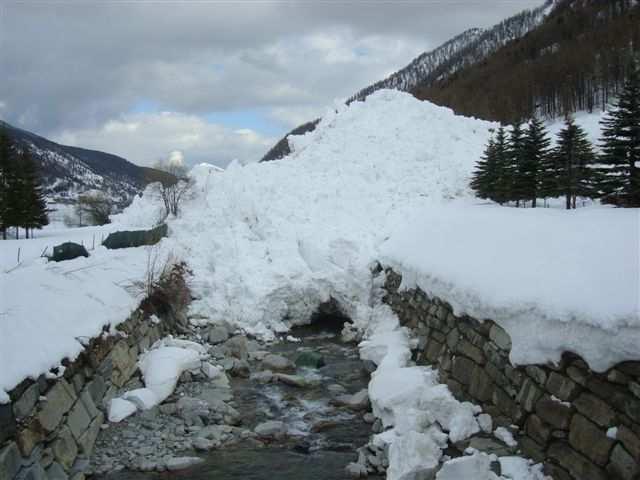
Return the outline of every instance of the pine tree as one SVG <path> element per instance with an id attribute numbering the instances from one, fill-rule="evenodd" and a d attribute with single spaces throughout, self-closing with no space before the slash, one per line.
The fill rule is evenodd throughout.
<path id="1" fill-rule="evenodd" d="M 507 177 L 509 181 L 509 196 L 508 200 L 516 202 L 516 206 L 519 207 L 520 201 L 525 199 L 523 187 L 522 177 L 524 154 L 524 144 L 523 133 L 520 122 L 516 122 L 512 129 L 509 140 L 508 163 L 505 169 Z"/>
<path id="2" fill-rule="evenodd" d="M 26 238 L 29 238 L 29 231 L 33 229 L 39 229 L 48 224 L 47 206 L 36 165 L 28 151 L 26 149 L 21 152 L 20 159 L 21 172 L 20 179 L 20 188 L 21 192 L 20 199 L 20 217 L 21 221 L 20 225 L 25 228 Z"/>
<path id="3" fill-rule="evenodd" d="M 8 184 L 10 155 L 11 149 L 10 141 L 4 130 L 0 130 L 0 229 L 2 232 L 3 239 L 6 239 L 6 232 L 9 225 L 7 223 L 9 212 Z"/>
<path id="4" fill-rule="evenodd" d="M 18 166 L 14 148 L 11 140 L 5 131 L 0 131 L 0 227 L 3 239 L 7 239 L 7 228 L 18 225 L 20 215 L 19 208 L 20 186 L 20 179 Z"/>
<path id="5" fill-rule="evenodd" d="M 477 197 L 485 199 L 491 198 L 492 195 L 491 190 L 495 174 L 494 170 L 495 160 L 495 143 L 493 138 L 491 138 L 486 147 L 483 155 L 480 161 L 477 162 L 476 169 L 473 174 L 470 186 L 474 191 Z"/>
<path id="6" fill-rule="evenodd" d="M 602 154 L 600 158 L 604 180 L 602 185 L 604 201 L 630 207 L 640 207 L 640 171 L 638 167 L 640 160 L 640 75 L 636 64 L 630 70 L 622 92 L 616 106 L 602 122 Z"/>
<path id="7" fill-rule="evenodd" d="M 576 208 L 576 200 L 578 196 L 595 197 L 593 186 L 594 177 L 591 165 L 594 161 L 595 157 L 591 143 L 587 140 L 587 133 L 568 116 L 564 127 L 558 135 L 558 143 L 553 155 L 556 162 L 556 182 L 558 195 L 553 196 L 565 195 L 566 201 L 566 209 Z"/>
<path id="8" fill-rule="evenodd" d="M 540 193 L 540 182 L 544 159 L 548 155 L 550 142 L 544 124 L 537 117 L 533 117 L 530 122 L 525 136 L 523 140 L 523 159 L 521 168 L 520 182 L 524 200 L 532 200 L 532 208 L 536 208 L 537 203 L 537 199 Z"/>
<path id="9" fill-rule="evenodd" d="M 500 204 L 507 202 L 510 194 L 510 180 L 508 175 L 509 155 L 509 147 L 504 127 L 501 125 L 497 132 L 495 143 L 495 147 L 493 169 L 493 184 L 490 190 L 491 195 L 490 198 Z"/>

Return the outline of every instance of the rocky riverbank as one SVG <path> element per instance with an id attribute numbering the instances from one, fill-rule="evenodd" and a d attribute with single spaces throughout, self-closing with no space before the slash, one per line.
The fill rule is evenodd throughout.
<path id="1" fill-rule="evenodd" d="M 104 424 L 86 472 L 95 476 L 118 479 L 151 477 L 156 472 L 190 469 L 193 478 L 217 468 L 216 456 L 228 450 L 245 464 L 249 455 L 252 463 L 294 455 L 291 465 L 304 456 L 300 468 L 312 478 L 314 466 L 328 478 L 344 478 L 346 465 L 357 459 L 357 448 L 367 443 L 372 430 L 381 428 L 370 412 L 366 387 L 372 366 L 360 360 L 356 344 L 342 342 L 339 332 L 315 327 L 302 328 L 274 342 L 263 343 L 234 331 L 228 324 L 184 334 L 184 338 L 205 346 L 209 359 L 205 364 L 219 365 L 225 371 L 212 377 L 206 368 L 183 373 L 173 394 L 160 405 L 137 413 L 117 423 Z M 141 377 L 133 377 L 118 394 L 142 387 Z M 382 459 L 378 464 L 382 472 L 386 466 Z"/>

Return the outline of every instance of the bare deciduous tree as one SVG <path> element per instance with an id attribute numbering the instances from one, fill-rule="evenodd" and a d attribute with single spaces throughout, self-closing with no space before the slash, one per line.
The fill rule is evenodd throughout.
<path id="1" fill-rule="evenodd" d="M 187 170 L 183 163 L 174 161 L 170 159 L 156 164 L 155 168 L 163 171 L 171 175 L 158 182 L 158 192 L 164 204 L 166 216 L 171 215 L 177 216 L 179 212 L 182 201 L 187 198 L 191 194 L 194 181 L 187 174 Z"/>
<path id="2" fill-rule="evenodd" d="M 75 211 L 80 220 L 80 225 L 82 225 L 82 220 L 83 218 L 87 219 L 89 223 L 96 225 L 103 225 L 111 222 L 109 217 L 112 212 L 113 206 L 113 201 L 101 192 L 97 191 L 91 191 L 79 196 L 75 207 Z"/>

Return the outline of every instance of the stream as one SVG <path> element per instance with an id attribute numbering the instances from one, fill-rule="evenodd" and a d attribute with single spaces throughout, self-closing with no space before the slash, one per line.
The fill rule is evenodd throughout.
<path id="1" fill-rule="evenodd" d="M 169 472 L 140 472 L 124 470 L 90 478 L 105 480 L 155 480 L 171 478 L 202 480 L 207 479 L 226 480 L 237 479 L 276 480 L 334 480 L 350 478 L 344 467 L 358 459 L 357 449 L 367 443 L 371 432 L 371 414 L 365 419 L 366 410 L 352 410 L 331 400 L 341 393 L 355 393 L 367 388 L 370 374 L 359 357 L 356 344 L 342 343 L 340 336 L 341 325 L 337 319 L 328 318 L 309 326 L 294 328 L 288 333 L 300 341 L 282 341 L 261 346 L 270 353 L 283 356 L 293 361 L 304 351 L 323 355 L 325 366 L 318 368 L 297 367 L 294 375 L 305 378 L 306 387 L 294 386 L 282 382 L 264 383 L 257 380 L 259 371 L 251 367 L 252 378 L 231 377 L 232 404 L 241 416 L 241 428 L 253 431 L 256 426 L 268 421 L 280 421 L 285 424 L 287 433 L 264 442 L 249 438 L 206 452 L 185 452 L 183 454 L 203 458 L 204 462 L 188 469 Z M 370 475 L 373 479 L 385 477 Z"/>

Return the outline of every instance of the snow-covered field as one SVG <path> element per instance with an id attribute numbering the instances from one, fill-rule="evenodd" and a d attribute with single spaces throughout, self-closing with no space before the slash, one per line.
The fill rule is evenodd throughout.
<path id="1" fill-rule="evenodd" d="M 514 339 L 514 362 L 553 362 L 565 348 L 583 355 L 597 370 L 626 357 L 640 357 L 640 321 L 638 317 L 638 211 L 595 206 L 576 211 L 501 208 L 474 200 L 468 189 L 468 178 L 496 124 L 467 118 L 399 92 L 378 91 L 363 102 L 331 108 L 315 131 L 292 139 L 293 154 L 281 161 L 241 166 L 233 163 L 223 174 L 211 175 L 208 166 L 198 166 L 192 171 L 197 183 L 194 197 L 185 203 L 181 217 L 170 221 L 170 237 L 162 242 L 163 250 L 187 261 L 194 274 L 191 291 L 197 296 L 190 313 L 193 322 L 232 321 L 249 332 L 267 337 L 307 320 L 319 303 L 334 297 L 365 335 L 361 353 L 380 365 L 369 388 L 374 411 L 393 427 L 377 440 L 397 445 L 391 451 L 389 479 L 401 478 L 410 462 L 438 461 L 443 432 L 434 423 L 449 422 L 449 434 L 463 437 L 478 428 L 473 407 L 459 404 L 426 368 L 409 366 L 409 341 L 389 308 L 379 303 L 380 285 L 372 281 L 370 269 L 378 259 L 396 267 L 405 275 L 407 287 L 417 284 L 451 302 L 458 312 L 490 317 L 502 324 Z M 123 321 L 137 300 L 123 286 L 144 271 L 145 249 L 130 249 L 109 252 L 100 247 L 88 258 L 52 266 L 29 251 L 29 261 L 9 273 L 0 273 L 2 305 L 1 365 L 22 364 L 0 372 L 0 391 L 11 388 L 25 375 L 36 375 L 59 362 L 61 356 L 77 354 L 82 345 L 75 338 L 97 333 L 104 323 Z M 157 217 L 157 199 L 141 198 L 116 218 L 117 226 L 146 227 Z M 453 465 L 437 478 L 455 478 L 457 469 L 486 468 L 485 478 L 492 478 L 486 458 L 476 454 L 466 465 Z M 426 414 L 414 393 L 429 395 L 442 407 L 440 419 Z M 514 459 L 507 467 L 524 472 L 517 479 L 543 478 L 534 470 Z M 11 242 L 1 244 L 2 258 L 11 258 Z M 405 393 L 393 387 L 396 382 L 412 385 Z M 17 350 L 13 345 L 31 345 Z"/>

